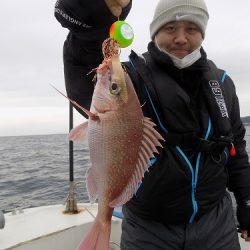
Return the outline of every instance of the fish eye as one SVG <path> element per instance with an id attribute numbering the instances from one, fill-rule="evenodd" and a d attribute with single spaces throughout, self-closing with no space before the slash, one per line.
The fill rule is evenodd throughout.
<path id="1" fill-rule="evenodd" d="M 118 86 L 116 83 L 114 83 L 111 85 L 111 89 L 114 91 L 117 90 Z"/>
<path id="2" fill-rule="evenodd" d="M 120 92 L 120 88 L 117 83 L 113 82 L 112 81 L 110 88 L 110 92 L 115 95 L 116 95 Z"/>

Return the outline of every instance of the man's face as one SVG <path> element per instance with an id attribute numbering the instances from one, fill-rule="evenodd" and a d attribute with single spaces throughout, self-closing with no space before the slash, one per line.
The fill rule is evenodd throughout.
<path id="1" fill-rule="evenodd" d="M 199 47 L 200 47 L 203 40 L 202 35 L 198 26 L 193 23 L 185 21 L 178 21 L 174 22 L 170 22 L 161 27 L 161 28 L 156 35 L 155 38 L 159 47 L 164 50 L 173 55 L 181 59 L 192 52 Z"/>

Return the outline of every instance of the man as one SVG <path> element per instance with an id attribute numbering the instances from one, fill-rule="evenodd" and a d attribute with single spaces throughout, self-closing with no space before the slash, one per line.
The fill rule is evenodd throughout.
<path id="1" fill-rule="evenodd" d="M 232 202 L 226 188 L 234 192 L 237 202 L 237 216 L 242 238 L 250 242 L 250 167 L 244 141 L 245 129 L 240 119 L 239 106 L 233 82 L 224 71 L 217 69 L 214 63 L 208 60 L 202 45 L 209 16 L 205 2 L 201 0 L 160 0 L 156 7 L 154 16 L 150 26 L 151 41 L 148 46 L 148 51 L 139 57 L 134 51 L 130 56 L 130 62 L 124 63 L 133 82 L 141 103 L 145 103 L 142 108 L 145 115 L 150 117 L 157 123 L 159 131 L 165 138 L 165 145 L 159 156 L 152 161 L 152 165 L 143 180 L 133 198 L 123 206 L 124 219 L 122 229 L 121 250 L 191 249 L 202 250 L 235 250 L 240 249 L 233 215 Z M 99 9 L 93 7 L 93 3 L 84 0 L 85 7 L 76 5 L 76 1 L 62 0 L 57 3 L 56 16 L 63 26 L 69 28 L 70 32 L 64 46 L 65 81 L 68 96 L 84 106 L 89 108 L 93 91 L 92 76 L 85 75 L 102 61 L 101 43 L 108 34 L 106 29 L 116 17 L 108 13 L 104 6 L 99 17 Z M 116 15 L 121 13 L 121 17 L 125 18 L 131 7 L 131 2 L 127 5 L 123 0 L 122 11 L 112 4 L 108 5 Z M 83 28 L 73 26 L 59 14 L 61 9 L 73 19 L 85 24 Z M 105 4 L 100 1 L 96 1 L 95 6 Z M 103 22 L 95 22 L 97 15 Z"/>

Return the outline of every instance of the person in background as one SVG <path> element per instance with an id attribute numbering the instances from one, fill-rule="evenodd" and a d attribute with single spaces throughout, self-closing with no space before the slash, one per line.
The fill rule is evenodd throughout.
<path id="1" fill-rule="evenodd" d="M 233 81 L 227 74 L 208 59 L 202 43 L 205 38 L 209 13 L 204 0 L 160 0 L 157 5 L 149 28 L 151 37 L 146 54 L 138 55 L 132 51 L 128 61 L 124 64 L 137 92 L 145 116 L 151 117 L 157 125 L 159 131 L 165 139 L 164 147 L 159 155 L 155 158 L 132 199 L 123 206 L 124 219 L 122 225 L 121 250 L 193 249 L 198 250 L 236 250 L 240 249 L 234 217 L 231 198 L 226 188 L 234 193 L 237 203 L 237 217 L 242 238 L 250 242 L 250 167 L 244 138 L 245 129 L 240 118 L 239 104 Z M 92 82 L 93 74 L 87 74 L 104 60 L 101 51 L 102 42 L 107 38 L 110 25 L 119 18 L 124 21 L 131 8 L 133 1 L 75 0 L 58 0 L 55 7 L 55 16 L 62 26 L 70 29 L 63 49 L 65 80 L 67 95 L 84 107 L 90 108 L 94 85 Z"/>

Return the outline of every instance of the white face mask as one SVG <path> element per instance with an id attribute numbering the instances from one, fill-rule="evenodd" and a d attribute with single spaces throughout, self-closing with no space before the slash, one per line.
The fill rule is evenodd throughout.
<path id="1" fill-rule="evenodd" d="M 159 47 L 157 41 L 156 36 L 154 40 L 158 49 L 169 56 L 172 60 L 174 64 L 177 68 L 182 69 L 190 66 L 194 63 L 199 59 L 201 58 L 201 55 L 200 50 L 201 46 L 199 47 L 191 53 L 186 56 L 185 57 L 181 59 L 169 53 L 165 50 Z"/>

